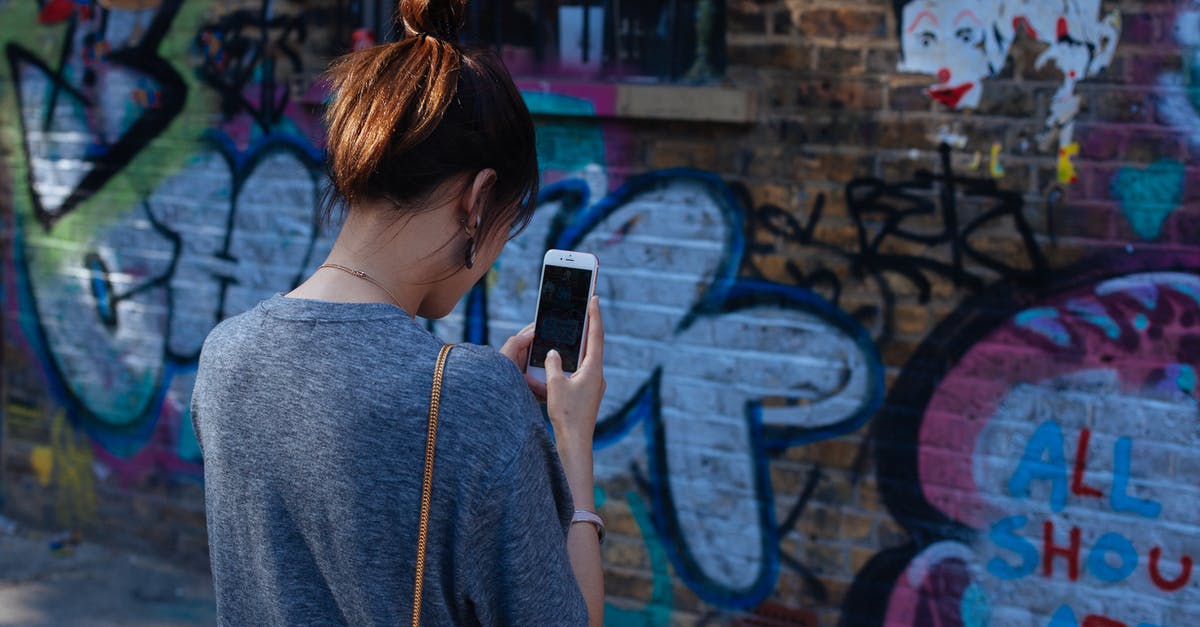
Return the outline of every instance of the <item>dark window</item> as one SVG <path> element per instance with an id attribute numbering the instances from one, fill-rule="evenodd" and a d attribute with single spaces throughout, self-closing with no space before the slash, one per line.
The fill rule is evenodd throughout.
<path id="1" fill-rule="evenodd" d="M 725 0 L 471 0 L 469 17 L 462 36 L 464 43 L 496 47 L 515 76 L 541 76 L 629 80 L 702 82 L 722 78 L 725 67 Z M 393 40 L 397 32 L 391 22 L 394 2 L 365 0 L 347 3 L 379 42 Z"/>

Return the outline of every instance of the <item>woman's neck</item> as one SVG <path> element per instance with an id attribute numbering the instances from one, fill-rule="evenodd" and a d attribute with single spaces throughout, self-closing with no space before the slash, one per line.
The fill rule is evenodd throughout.
<path id="1" fill-rule="evenodd" d="M 418 315 L 446 269 L 450 267 L 445 244 L 457 234 L 457 225 L 447 210 L 440 208 L 418 211 L 397 217 L 389 204 L 358 205 L 349 210 L 335 243 L 324 263 L 363 273 L 369 280 L 332 267 L 316 272 L 288 295 L 292 297 L 339 302 L 382 302 L 396 305 L 412 315 Z"/>

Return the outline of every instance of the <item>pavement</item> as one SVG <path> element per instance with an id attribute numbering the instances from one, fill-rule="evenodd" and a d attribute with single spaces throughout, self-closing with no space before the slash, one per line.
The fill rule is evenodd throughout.
<path id="1" fill-rule="evenodd" d="M 215 606 L 210 573 L 182 569 L 160 559 L 83 541 L 76 543 L 69 538 L 0 525 L 0 626 L 38 627 L 43 626 L 187 626 L 215 624 Z"/>

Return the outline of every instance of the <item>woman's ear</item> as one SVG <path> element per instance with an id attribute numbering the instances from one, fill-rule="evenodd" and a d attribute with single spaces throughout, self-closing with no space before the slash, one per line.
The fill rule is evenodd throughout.
<path id="1" fill-rule="evenodd" d="M 497 179 L 497 174 L 495 170 L 490 168 L 485 168 L 476 174 L 465 191 L 462 206 L 464 214 L 463 219 L 469 230 L 473 232 L 480 225 L 482 218 L 482 213 L 491 202 L 493 190 Z"/>

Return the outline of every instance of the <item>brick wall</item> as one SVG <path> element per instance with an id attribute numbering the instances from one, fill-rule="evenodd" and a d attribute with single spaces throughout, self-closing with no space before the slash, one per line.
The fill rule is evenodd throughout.
<path id="1" fill-rule="evenodd" d="M 598 497 L 612 537 L 605 547 L 610 624 L 790 625 L 1192 625 L 1200 620 L 1196 472 L 1200 304 L 1196 149 L 1200 148 L 1200 99 L 1195 98 L 1200 3 L 1128 2 L 727 0 L 727 81 L 657 93 L 649 108 L 633 86 L 522 78 L 537 120 L 545 189 L 534 223 L 505 252 L 487 282 L 434 330 L 447 339 L 499 343 L 531 316 L 537 260 L 547 245 L 596 251 L 606 309 L 608 387 L 597 438 Z M 294 282 L 321 260 L 332 235 L 312 226 L 320 191 L 319 93 L 307 87 L 334 47 L 321 2 L 273 2 L 275 17 L 309 19 L 304 34 L 277 25 L 267 35 L 302 54 L 275 67 L 274 83 L 232 81 L 226 39 L 256 2 L 164 2 L 146 12 L 112 11 L 99 47 L 78 28 L 65 73 L 54 72 L 67 30 L 64 20 L 41 25 L 35 3 L 0 3 L 0 37 L 8 46 L 0 80 L 0 143 L 12 174 L 12 194 L 0 189 L 5 229 L 16 237 L 4 267 L 4 514 L 47 528 L 82 527 L 88 537 L 144 547 L 199 565 L 205 561 L 200 458 L 186 416 L 199 342 L 215 322 Z"/>

